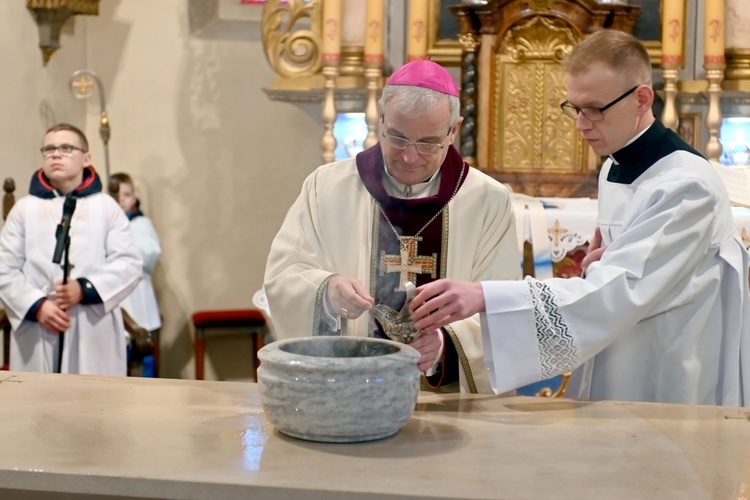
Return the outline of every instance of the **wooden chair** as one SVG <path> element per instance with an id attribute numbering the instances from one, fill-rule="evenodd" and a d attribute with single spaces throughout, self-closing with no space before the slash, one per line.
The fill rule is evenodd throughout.
<path id="1" fill-rule="evenodd" d="M 132 344 L 131 348 L 137 350 L 141 356 L 153 355 L 156 369 L 158 370 L 159 355 L 158 342 L 158 337 L 152 338 L 151 334 L 144 328 L 139 326 L 130 316 L 123 308 L 122 312 L 125 330 L 130 334 Z M 11 326 L 6 313 L 3 309 L 0 309 L 0 328 L 3 332 L 3 361 L 2 370 L 9 370 L 10 350 L 10 342 Z M 6 178 L 3 185 L 5 193 L 3 199 L 3 220 L 6 219 L 15 202 L 14 192 L 15 190 L 15 181 L 11 178 Z"/>
<path id="2" fill-rule="evenodd" d="M 125 309 L 121 309 L 124 325 L 126 330 L 130 336 L 131 340 L 131 352 L 128 363 L 128 374 L 130 374 L 133 368 L 133 362 L 134 354 L 137 353 L 140 360 L 150 355 L 154 356 L 155 376 L 158 376 L 159 355 L 158 348 L 158 338 L 152 338 L 151 333 L 146 329 L 137 324 L 127 312 Z"/>
<path id="3" fill-rule="evenodd" d="M 0 309 L 0 327 L 3 331 L 3 361 L 2 370 L 9 370 L 10 344 L 10 338 L 11 326 L 6 313 L 4 310 Z M 3 185 L 3 189 L 5 193 L 3 197 L 3 220 L 6 220 L 9 213 L 15 202 L 14 192 L 15 190 L 15 181 L 11 178 L 6 178 Z"/>
<path id="4" fill-rule="evenodd" d="M 10 340 L 11 325 L 4 310 L 0 309 L 0 327 L 3 331 L 3 352 L 4 354 L 3 359 L 2 370 L 9 370 L 9 364 Z"/>
<path id="5" fill-rule="evenodd" d="M 250 334 L 253 339 L 252 364 L 252 376 L 257 382 L 257 369 L 259 365 L 257 354 L 264 344 L 264 337 L 267 330 L 265 318 L 259 310 L 253 309 L 240 309 L 236 310 L 220 310 L 198 311 L 192 315 L 192 320 L 195 330 L 194 350 L 195 356 L 196 380 L 204 380 L 205 339 L 208 334 L 214 334 L 223 332 L 231 334 Z"/>

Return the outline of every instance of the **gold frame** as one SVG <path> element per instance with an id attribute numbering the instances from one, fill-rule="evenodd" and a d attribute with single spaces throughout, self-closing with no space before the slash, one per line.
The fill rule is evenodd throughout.
<path id="1" fill-rule="evenodd" d="M 439 36 L 441 17 L 443 9 L 442 0 L 430 0 L 428 7 L 428 21 L 429 25 L 428 34 L 428 56 L 434 61 L 445 66 L 460 66 L 461 62 L 462 49 L 458 39 L 440 39 Z M 663 0 L 659 0 L 659 38 L 655 40 L 641 40 L 649 52 L 651 63 L 654 68 L 661 68 L 662 47 L 661 38 L 661 17 Z"/>
<path id="2" fill-rule="evenodd" d="M 428 34 L 428 48 L 427 53 L 431 60 L 445 66 L 460 66 L 461 62 L 462 50 L 457 38 L 455 39 L 438 39 L 442 10 L 442 0 L 430 0 L 428 7 L 428 21 L 429 25 Z"/>
<path id="3" fill-rule="evenodd" d="M 642 42 L 647 49 L 650 56 L 652 67 L 657 68 L 661 68 L 662 45 L 661 38 L 663 3 L 664 0 L 658 0 L 659 7 L 658 18 L 658 37 L 655 39 L 641 39 Z M 640 5 L 642 9 L 641 17 L 648 12 L 646 12 L 647 7 L 639 3 L 627 2 L 633 5 Z M 687 16 L 687 5 L 684 11 L 684 16 Z M 685 51 L 685 47 L 683 45 L 683 55 Z M 687 0 L 682 0 L 687 4 Z"/>
<path id="4" fill-rule="evenodd" d="M 687 113 L 679 113 L 678 129 L 678 133 L 683 140 L 696 150 L 702 150 L 700 141 L 701 125 L 703 118 L 702 114 L 698 112 L 691 112 Z M 691 137 L 686 136 L 689 126 L 693 127 Z"/>

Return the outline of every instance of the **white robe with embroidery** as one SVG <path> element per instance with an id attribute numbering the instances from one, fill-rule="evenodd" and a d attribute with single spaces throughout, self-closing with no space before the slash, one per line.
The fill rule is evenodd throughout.
<path id="1" fill-rule="evenodd" d="M 280 338 L 311 336 L 318 289 L 323 281 L 333 273 L 357 278 L 369 290 L 375 201 L 360 179 L 354 158 L 321 166 L 306 179 L 300 195 L 289 211 L 283 224 L 272 245 L 267 264 L 264 287 L 267 295 L 276 334 Z M 477 281 L 487 279 L 517 279 L 520 275 L 520 260 L 509 192 L 503 185 L 471 167 L 462 186 L 448 207 L 449 233 L 446 277 Z M 483 357 L 478 315 L 451 325 L 461 342 L 456 346 L 460 359 L 468 363 L 459 372 L 461 391 L 491 392 Z M 349 321 L 348 331 L 350 335 L 369 336 L 368 313 L 357 319 Z"/>
<path id="2" fill-rule="evenodd" d="M 495 391 L 502 392 L 575 369 L 565 396 L 596 400 L 604 399 L 722 405 L 750 405 L 750 304 L 748 296 L 748 255 L 736 233 L 725 188 L 707 160 L 680 150 L 657 161 L 630 185 L 606 181 L 612 162 L 608 160 L 601 171 L 598 222 L 606 249 L 600 261 L 591 265 L 585 278 L 535 280 L 527 278 L 524 282 L 483 283 L 487 309 L 482 315 L 485 350 Z"/>
<path id="3" fill-rule="evenodd" d="M 126 344 L 119 304 L 136 286 L 141 276 L 141 260 L 128 228 L 128 221 L 119 205 L 108 195 L 98 193 L 78 199 L 70 225 L 70 280 L 86 277 L 95 288 L 102 300 L 102 304 L 76 305 L 67 311 L 71 318 L 69 330 L 65 332 L 61 372 L 104 375 L 126 375 Z M 10 369 L 21 371 L 54 372 L 57 364 L 59 335 L 49 332 L 39 323 L 24 319 L 31 306 L 48 294 L 63 276 L 61 266 L 52 262 L 56 239 L 56 228 L 61 219 L 64 196 L 48 199 L 26 196 L 17 202 L 9 215 L 0 235 L 0 297 L 12 326 Z"/>

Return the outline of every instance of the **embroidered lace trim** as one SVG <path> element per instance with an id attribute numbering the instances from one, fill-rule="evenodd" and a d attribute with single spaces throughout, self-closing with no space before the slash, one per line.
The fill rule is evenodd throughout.
<path id="1" fill-rule="evenodd" d="M 558 298 L 551 287 L 544 282 L 533 279 L 527 278 L 526 282 L 530 292 L 534 309 L 535 328 L 540 356 L 540 366 L 542 379 L 554 377 L 564 372 L 572 370 L 580 364 L 580 349 L 570 326 L 563 316 L 558 302 Z"/>

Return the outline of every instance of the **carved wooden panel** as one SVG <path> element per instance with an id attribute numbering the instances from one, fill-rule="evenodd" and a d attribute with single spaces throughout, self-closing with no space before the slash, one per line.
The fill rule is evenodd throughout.
<path id="1" fill-rule="evenodd" d="M 504 83 L 495 86 L 494 115 L 491 125 L 492 170 L 499 172 L 574 172 L 583 173 L 589 170 L 588 149 L 575 128 L 575 123 L 561 113 L 559 104 L 565 100 L 565 76 L 560 65 L 560 60 L 569 54 L 576 42 L 575 35 L 566 23 L 549 17 L 537 16 L 510 29 L 503 38 L 500 51 L 496 53 L 496 80 Z"/>
<path id="2" fill-rule="evenodd" d="M 611 28 L 631 32 L 641 10 L 639 6 L 601 0 L 489 0 L 485 3 L 470 3 L 449 7 L 459 21 L 461 35 L 473 35 L 481 39 L 476 72 L 481 75 L 471 83 L 477 83 L 477 167 L 501 181 L 510 184 L 516 191 L 534 196 L 596 196 L 599 159 L 575 130 L 575 123 L 563 115 L 558 105 L 566 99 L 565 76 L 560 63 L 587 34 L 603 28 Z"/>

